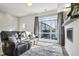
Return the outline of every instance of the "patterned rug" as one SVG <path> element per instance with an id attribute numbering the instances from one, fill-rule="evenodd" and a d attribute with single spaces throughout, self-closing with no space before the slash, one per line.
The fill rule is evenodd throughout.
<path id="1" fill-rule="evenodd" d="M 63 56 L 62 49 L 60 45 L 56 45 L 52 46 L 54 45 L 51 45 L 47 46 L 41 46 L 34 48 L 32 48 L 21 55 L 19 56 Z"/>

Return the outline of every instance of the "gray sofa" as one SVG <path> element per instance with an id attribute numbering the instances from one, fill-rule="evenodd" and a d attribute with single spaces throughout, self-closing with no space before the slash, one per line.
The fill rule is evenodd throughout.
<path id="1" fill-rule="evenodd" d="M 26 38 L 26 33 L 23 31 L 3 31 L 1 32 L 1 36 L 2 48 L 3 52 L 5 55 L 14 56 L 20 55 L 31 48 L 31 44 L 30 40 L 28 40 L 27 36 Z"/>

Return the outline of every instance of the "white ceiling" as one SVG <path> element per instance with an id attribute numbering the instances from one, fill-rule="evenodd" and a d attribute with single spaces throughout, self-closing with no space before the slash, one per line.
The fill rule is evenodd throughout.
<path id="1" fill-rule="evenodd" d="M 45 8 L 46 10 L 47 11 L 56 10 L 57 9 L 57 5 L 59 4 L 55 3 L 33 3 L 32 6 L 27 6 L 27 4 L 25 3 L 0 3 L 0 10 L 6 12 L 7 12 L 15 16 L 21 16 L 33 14 L 38 13 L 45 12 Z"/>

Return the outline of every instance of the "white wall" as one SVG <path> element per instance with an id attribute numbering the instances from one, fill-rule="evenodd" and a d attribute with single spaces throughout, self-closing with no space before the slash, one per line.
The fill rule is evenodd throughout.
<path id="1" fill-rule="evenodd" d="M 35 16 L 33 15 L 29 15 L 31 16 L 27 16 L 20 18 L 20 30 L 23 30 L 28 31 L 34 33 L 34 22 Z M 23 28 L 23 24 L 25 24 L 25 28 Z"/>
<path id="2" fill-rule="evenodd" d="M 43 17 L 44 16 L 52 16 L 57 14 L 57 10 L 52 10 L 54 11 L 43 12 L 38 14 L 28 15 L 27 17 L 27 15 L 23 17 L 20 18 L 20 28 L 19 26 L 20 30 L 24 30 L 34 33 L 34 26 L 35 16 Z M 27 24 L 26 25 L 25 27 L 27 28 L 23 29 L 23 24 Z"/>
<path id="3" fill-rule="evenodd" d="M 0 32 L 4 30 L 7 30 L 5 31 L 10 30 L 17 30 L 17 25 L 18 21 L 17 23 L 17 18 L 9 14 L 4 12 L 0 12 Z M 0 48 L 1 46 L 1 39 L 0 41 Z"/>
<path id="4" fill-rule="evenodd" d="M 5 30 L 17 30 L 17 18 L 9 14 L 2 12 L 0 12 L 0 31 Z"/>
<path id="5" fill-rule="evenodd" d="M 79 56 L 79 19 L 65 26 L 65 47 L 69 55 L 74 56 Z M 68 34 L 66 32 L 67 28 L 73 28 L 73 42 L 72 42 L 68 40 L 66 35 Z"/>

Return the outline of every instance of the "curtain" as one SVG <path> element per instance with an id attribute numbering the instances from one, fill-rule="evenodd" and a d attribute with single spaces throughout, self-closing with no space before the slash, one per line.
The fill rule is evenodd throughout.
<path id="1" fill-rule="evenodd" d="M 38 16 L 35 17 L 34 26 L 34 34 L 37 35 L 38 35 L 39 31 L 39 21 Z"/>
<path id="2" fill-rule="evenodd" d="M 59 12 L 61 13 L 58 13 L 58 20 L 57 18 L 58 26 L 58 32 L 59 44 L 63 46 L 65 45 L 65 31 L 63 26 L 61 25 L 65 22 L 64 21 L 63 15 L 64 17 L 63 12 Z"/>

